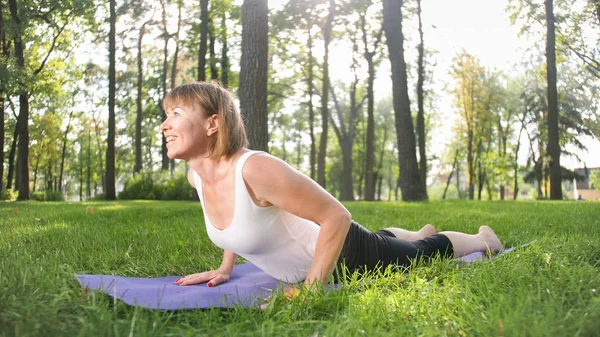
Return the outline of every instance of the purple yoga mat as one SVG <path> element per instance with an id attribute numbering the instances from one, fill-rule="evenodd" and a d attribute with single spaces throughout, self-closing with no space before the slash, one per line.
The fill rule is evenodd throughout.
<path id="1" fill-rule="evenodd" d="M 232 307 L 238 304 L 245 307 L 255 307 L 264 303 L 264 298 L 268 297 L 282 282 L 268 275 L 257 267 L 249 264 L 236 265 L 228 282 L 209 288 L 206 283 L 192 286 L 181 286 L 173 283 L 180 276 L 171 276 L 155 278 L 136 278 L 107 275 L 75 275 L 82 286 L 94 290 L 99 290 L 119 299 L 132 306 L 138 306 L 151 309 L 168 310 L 207 308 L 215 307 L 220 308 Z"/>
<path id="2" fill-rule="evenodd" d="M 196 309 L 205 308 L 227 308 L 239 305 L 246 307 L 257 307 L 264 303 L 264 298 L 268 297 L 282 282 L 268 275 L 254 265 L 248 263 L 235 266 L 229 281 L 214 287 L 208 287 L 204 284 L 189 286 L 180 286 L 173 283 L 180 276 L 171 276 L 155 278 L 137 278 L 106 275 L 75 275 L 83 287 L 104 292 L 123 301 L 127 304 L 151 309 L 166 310 Z M 456 259 L 460 264 L 467 264 L 484 260 L 490 259 L 486 254 L 478 252 Z M 507 248 L 490 258 L 502 257 L 516 248 Z"/>

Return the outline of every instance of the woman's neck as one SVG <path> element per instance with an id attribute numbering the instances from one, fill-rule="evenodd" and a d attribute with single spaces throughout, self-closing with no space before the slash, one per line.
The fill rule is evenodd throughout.
<path id="1" fill-rule="evenodd" d="M 229 175 L 234 168 L 234 166 L 240 156 L 249 150 L 241 149 L 229 156 L 223 156 L 216 159 L 209 157 L 201 157 L 188 160 L 187 163 L 201 178 L 204 183 L 212 184 L 222 180 Z"/>

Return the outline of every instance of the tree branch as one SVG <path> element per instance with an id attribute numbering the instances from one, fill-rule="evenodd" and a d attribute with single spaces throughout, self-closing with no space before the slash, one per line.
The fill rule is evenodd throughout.
<path id="1" fill-rule="evenodd" d="M 35 70 L 33 74 L 34 76 L 38 74 L 42 71 L 55 47 L 58 39 L 68 24 L 68 19 L 70 15 L 70 13 L 68 14 L 66 18 L 65 24 L 61 27 L 57 34 L 54 36 L 52 44 L 48 52 L 45 57 L 40 66 L 37 70 Z"/>
<path id="2" fill-rule="evenodd" d="M 344 118 L 343 111 L 333 87 L 330 82 L 330 89 L 335 106 L 338 117 L 340 123 L 341 131 L 341 135 L 345 138 L 347 133 L 346 131 Z M 336 127 L 338 126 L 333 126 Z"/>

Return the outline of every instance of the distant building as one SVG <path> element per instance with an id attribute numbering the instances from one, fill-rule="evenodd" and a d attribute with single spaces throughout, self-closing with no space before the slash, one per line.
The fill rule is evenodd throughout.
<path id="1" fill-rule="evenodd" d="M 575 169 L 576 173 L 586 178 L 580 181 L 574 180 L 574 198 L 577 199 L 580 195 L 583 200 L 600 200 L 600 191 L 590 186 L 590 182 L 589 180 L 590 176 L 593 171 L 600 171 L 600 166 L 595 168 L 581 168 Z"/>

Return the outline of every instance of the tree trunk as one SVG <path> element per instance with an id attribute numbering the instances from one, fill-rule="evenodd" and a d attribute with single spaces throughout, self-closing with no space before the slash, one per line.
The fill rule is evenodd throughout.
<path id="1" fill-rule="evenodd" d="M 21 201 L 30 199 L 29 192 L 29 145 L 29 131 L 28 127 L 29 111 L 29 93 L 21 93 L 19 98 L 20 102 L 20 113 L 19 111 L 20 129 L 18 139 L 19 139 L 17 149 L 18 154 L 17 157 L 18 192 L 18 196 L 17 200 Z"/>
<path id="2" fill-rule="evenodd" d="M 161 78 L 161 82 L 162 93 L 160 101 L 160 108 L 162 115 L 162 121 L 166 120 L 166 113 L 162 105 L 162 99 L 166 96 L 167 92 L 167 83 L 168 61 L 168 49 L 169 35 L 167 27 L 167 12 L 166 7 L 165 0 L 159 0 L 162 8 L 162 16 L 163 36 L 164 40 L 163 55 L 163 64 Z M 161 165 L 161 170 L 166 172 L 169 168 L 169 163 L 170 163 L 167 152 L 168 152 L 166 138 L 164 137 L 164 133 L 161 132 L 161 154 L 162 158 Z"/>
<path id="3" fill-rule="evenodd" d="M 116 60 L 115 56 L 116 52 L 115 34 L 116 30 L 116 0 L 110 0 L 110 20 L 109 43 L 109 86 L 108 109 L 109 110 L 107 143 L 106 160 L 105 196 L 106 200 L 116 200 L 115 171 L 115 130 L 116 126 L 115 119 L 115 102 L 116 80 Z"/>
<path id="4" fill-rule="evenodd" d="M 458 198 L 461 199 L 462 199 L 462 194 L 460 188 L 460 164 L 461 163 L 457 162 L 456 171 L 456 183 Z"/>
<path id="5" fill-rule="evenodd" d="M 520 148 L 521 142 L 520 143 L 521 136 L 525 126 L 524 120 L 525 116 L 524 115 L 521 121 L 521 125 L 518 138 L 517 139 L 517 143 L 515 151 L 514 162 L 514 174 L 513 195 L 513 200 L 517 200 L 519 190 L 518 183 L 518 156 Z"/>
<path id="6" fill-rule="evenodd" d="M 40 158 L 42 156 L 38 156 L 38 158 L 36 158 L 36 162 L 34 168 L 33 176 L 34 176 L 33 180 L 32 193 L 36 191 L 37 182 L 37 178 L 39 166 Z M 43 148 L 45 147 L 45 143 L 46 142 L 42 143 L 42 148 L 40 152 L 43 152 Z"/>
<path id="7" fill-rule="evenodd" d="M 482 166 L 482 153 L 483 151 L 481 142 L 480 140 L 477 146 L 477 157 L 475 165 L 477 166 L 477 189 L 478 193 L 477 195 L 477 199 L 480 200 L 482 199 L 482 193 L 484 182 L 484 174 Z"/>
<path id="8" fill-rule="evenodd" d="M 19 109 L 17 135 L 18 133 L 18 142 L 17 151 L 18 153 L 16 166 L 18 179 L 18 196 L 17 200 L 29 200 L 29 131 L 28 127 L 29 113 L 29 94 L 25 88 L 21 88 L 19 96 Z M 25 73 L 24 48 L 19 29 L 14 29 L 14 43 L 15 55 L 18 67 Z M 21 19 L 19 18 L 17 4 L 16 0 L 9 0 L 9 6 L 13 24 L 17 27 L 21 27 Z"/>
<path id="9" fill-rule="evenodd" d="M 550 198 L 554 200 L 562 200 L 562 179 L 560 157 L 559 131 L 558 122 L 559 117 L 557 97 L 557 78 L 556 61 L 555 38 L 555 20 L 553 10 L 553 0 L 545 0 L 546 11 L 547 33 L 546 45 L 548 98 L 548 113 L 547 117 L 548 135 L 548 142 L 547 151 L 551 159 L 549 163 L 550 177 Z"/>
<path id="10" fill-rule="evenodd" d="M 210 24 L 211 28 L 209 30 L 209 58 L 211 77 L 212 80 L 215 80 L 219 78 L 218 73 L 218 69 L 216 65 L 215 41 L 216 39 L 214 32 L 214 25 Z"/>
<path id="11" fill-rule="evenodd" d="M 488 178 L 487 173 L 486 171 L 485 174 L 485 179 L 486 189 L 488 193 L 488 199 L 489 201 L 493 200 L 492 190 L 491 189 L 491 185 Z"/>
<path id="12" fill-rule="evenodd" d="M 13 178 L 15 174 L 15 161 L 16 149 L 18 141 L 18 134 L 19 124 L 18 119 L 17 121 L 13 135 L 13 141 L 12 141 L 8 156 L 8 167 L 7 180 L 6 189 L 8 190 L 12 189 L 13 185 Z"/>
<path id="13" fill-rule="evenodd" d="M 367 97 L 368 101 L 367 116 L 366 160 L 365 201 L 373 201 L 375 198 L 375 191 L 376 175 L 374 171 L 375 159 L 375 147 L 374 143 L 375 133 L 374 104 L 374 88 L 375 72 L 374 59 L 382 32 L 380 31 L 375 41 L 373 50 L 369 50 L 367 41 L 366 22 L 365 14 L 361 12 L 360 16 L 361 26 L 364 48 L 364 53 L 368 68 L 368 78 Z"/>
<path id="14" fill-rule="evenodd" d="M 342 182 L 340 200 L 345 201 L 354 201 L 353 182 L 353 174 L 352 151 L 352 143 L 349 139 L 344 142 L 340 142 L 342 153 L 343 166 L 342 169 Z"/>
<path id="15" fill-rule="evenodd" d="M 80 139 L 81 143 L 80 144 L 79 163 L 79 195 L 80 201 L 83 201 L 83 147 L 81 144 L 83 143 L 81 137 Z"/>
<path id="16" fill-rule="evenodd" d="M 227 36 L 226 13 L 223 13 L 221 20 L 221 25 L 222 33 L 221 42 L 222 46 L 221 55 L 221 84 L 226 88 L 228 87 L 229 63 L 228 53 Z"/>
<path id="17" fill-rule="evenodd" d="M 458 150 L 456 150 L 455 157 L 454 159 L 452 168 L 447 180 L 446 185 L 442 198 L 444 200 L 446 199 L 446 195 L 449 187 L 452 176 L 457 165 L 458 159 Z"/>
<path id="18" fill-rule="evenodd" d="M 378 183 L 377 192 L 377 201 L 381 201 L 382 186 L 383 180 L 383 175 L 379 174 L 378 175 L 378 180 L 377 178 Z"/>
<path id="19" fill-rule="evenodd" d="M 182 3 L 180 0 L 178 3 L 178 14 L 177 29 L 175 37 L 175 52 L 173 58 L 173 63 L 171 69 L 171 83 L 170 87 L 172 91 L 176 87 L 177 77 L 178 72 L 177 71 L 178 62 L 179 54 L 180 34 L 182 22 Z M 175 169 L 175 160 L 171 158 L 170 163 L 170 173 L 173 178 Z"/>
<path id="20" fill-rule="evenodd" d="M 475 173 L 474 170 L 473 145 L 473 131 L 468 129 L 467 140 L 467 165 L 468 173 L 467 171 L 468 179 L 468 196 L 469 200 L 474 200 Z"/>
<path id="21" fill-rule="evenodd" d="M 241 111 L 246 121 L 250 148 L 257 150 L 268 151 L 267 92 L 268 62 L 268 13 L 267 0 L 244 0 L 242 8 L 242 46 L 239 94 Z"/>
<path id="22" fill-rule="evenodd" d="M 200 42 L 198 60 L 198 64 L 197 77 L 198 81 L 206 81 L 206 58 L 207 48 L 208 26 L 208 6 L 209 0 L 200 0 L 200 6 L 201 10 L 200 14 L 201 18 L 200 27 Z"/>
<path id="23" fill-rule="evenodd" d="M 0 145 L 0 160 L 0 192 L 4 191 L 4 184 L 3 180 L 4 176 L 4 168 L 5 154 L 4 150 L 5 134 L 5 119 L 4 98 L 3 93 L 0 92 Z M 0 4 L 0 14 L 2 9 Z"/>
<path id="24" fill-rule="evenodd" d="M 0 90 L 0 145 L 0 192 L 4 191 L 4 141 L 5 135 L 4 116 L 4 102 L 5 94 L 3 90 Z M 8 57 L 8 47 L 6 43 L 6 33 L 4 29 L 4 1 L 0 0 L 0 47 L 2 51 L 2 56 Z"/>
<path id="25" fill-rule="evenodd" d="M 540 200 L 544 198 L 544 193 L 542 189 L 543 183 L 543 173 L 541 161 L 540 157 L 540 161 L 535 163 L 534 167 L 536 175 L 537 189 L 538 196 L 537 199 Z"/>
<path id="26" fill-rule="evenodd" d="M 360 173 L 358 184 L 358 191 L 357 189 L 358 196 L 358 200 L 363 200 L 363 189 L 364 175 L 364 171 L 361 175 Z"/>
<path id="27" fill-rule="evenodd" d="M 421 180 L 424 186 L 423 188 L 426 189 L 427 183 L 427 169 L 426 146 L 425 124 L 424 109 L 424 89 L 423 89 L 425 73 L 424 66 L 424 42 L 421 15 L 421 0 L 417 0 L 417 5 L 418 27 L 420 42 L 418 46 L 418 69 L 417 92 L 418 105 L 417 124 L 417 135 L 419 151 L 419 169 Z"/>
<path id="28" fill-rule="evenodd" d="M 315 179 L 316 157 L 316 140 L 314 130 L 314 110 L 313 101 L 314 83 L 313 85 L 314 77 L 313 54 L 312 47 L 313 49 L 313 43 L 311 31 L 310 26 L 307 30 L 308 36 L 308 76 L 307 81 L 309 102 L 308 100 L 309 120 L 309 132 L 311 144 L 310 145 L 309 165 L 310 167 L 310 178 L 314 180 Z"/>
<path id="29" fill-rule="evenodd" d="M 351 86 L 350 97 L 350 104 L 349 113 L 344 114 L 344 109 L 339 102 L 333 88 L 330 89 L 339 121 L 339 125 L 335 122 L 330 113 L 331 124 L 337 137 L 339 145 L 342 151 L 342 160 L 343 164 L 342 168 L 341 191 L 340 199 L 346 201 L 354 200 L 353 165 L 352 159 L 353 147 L 356 131 L 355 133 L 356 118 L 361 104 L 357 104 L 356 96 L 357 92 L 358 79 L 355 73 L 355 79 Z"/>
<path id="30" fill-rule="evenodd" d="M 404 51 L 403 47 L 404 39 L 402 32 L 402 13 L 401 9 L 402 1 L 398 0 L 383 0 L 384 10 L 384 28 L 386 35 L 392 72 L 393 97 L 396 123 L 396 129 L 400 170 L 400 176 L 399 181 L 402 192 L 402 199 L 405 201 L 418 201 L 427 199 L 427 193 L 421 181 L 416 158 L 416 144 L 408 94 L 407 71 L 403 53 Z"/>
<path id="31" fill-rule="evenodd" d="M 99 165 L 100 171 L 100 175 L 102 178 L 102 188 L 105 193 L 107 189 L 106 186 L 106 177 L 102 163 L 104 162 L 104 160 L 102 156 L 102 151 L 100 134 L 99 127 L 99 123 L 96 119 L 94 115 L 93 117 L 94 127 L 95 128 L 96 140 L 98 148 Z"/>
<path id="32" fill-rule="evenodd" d="M 329 73 L 329 45 L 331 41 L 331 37 L 333 24 L 333 20 L 335 15 L 335 0 L 329 0 L 329 11 L 326 23 L 323 29 L 324 52 L 323 65 L 323 76 L 321 102 L 321 117 L 322 121 L 321 129 L 321 133 L 317 163 L 317 183 L 321 185 L 324 189 L 326 186 L 325 167 L 325 163 L 328 135 L 328 107 L 330 82 Z"/>
<path id="33" fill-rule="evenodd" d="M 88 135 L 87 162 L 87 166 L 86 193 L 86 197 L 90 199 L 91 193 L 91 132 L 88 128 Z"/>
<path id="34" fill-rule="evenodd" d="M 61 158 L 60 170 L 59 174 L 58 185 L 58 191 L 62 193 L 62 185 L 64 169 L 64 166 L 66 154 L 68 135 L 69 133 L 71 121 L 73 113 L 73 111 L 71 111 L 69 115 L 67 127 L 64 135 L 63 142 Z"/>
<path id="35" fill-rule="evenodd" d="M 3 180 L 4 176 L 4 166 L 5 154 L 4 150 L 5 136 L 5 91 L 0 90 L 0 154 L 0 192 L 2 192 L 4 188 L 4 184 Z M 4 25 L 3 10 L 3 0 L 0 0 L 0 45 L 2 56 L 7 57 L 9 56 L 5 30 Z"/>
<path id="36" fill-rule="evenodd" d="M 142 170 L 142 137 L 143 103 L 142 99 L 143 93 L 143 66 L 142 45 L 143 35 L 144 37 L 147 21 L 140 28 L 137 47 L 138 48 L 137 61 L 137 68 L 138 72 L 137 77 L 137 90 L 136 109 L 135 144 L 135 156 L 134 175 Z"/>

